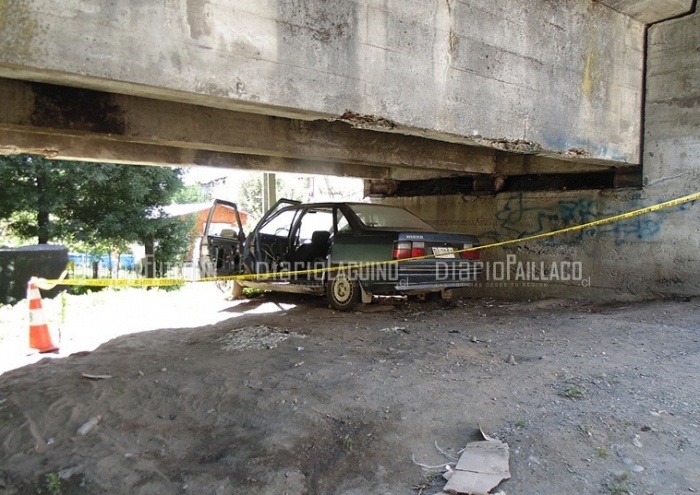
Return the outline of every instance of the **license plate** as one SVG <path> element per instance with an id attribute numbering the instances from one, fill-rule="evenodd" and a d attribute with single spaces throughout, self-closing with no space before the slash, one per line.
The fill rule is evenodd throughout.
<path id="1" fill-rule="evenodd" d="M 436 258 L 455 258 L 454 248 L 450 247 L 432 247 L 432 251 Z"/>

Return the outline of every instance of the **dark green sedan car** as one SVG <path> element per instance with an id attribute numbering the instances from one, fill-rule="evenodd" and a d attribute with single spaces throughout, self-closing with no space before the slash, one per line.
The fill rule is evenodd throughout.
<path id="1" fill-rule="evenodd" d="M 438 293 L 454 288 L 472 285 L 480 273 L 479 251 L 463 251 L 479 244 L 475 235 L 438 232 L 435 228 L 403 208 L 376 204 L 337 202 L 303 204 L 299 202 L 282 199 L 268 211 L 250 234 L 245 237 L 239 224 L 228 237 L 205 235 L 207 241 L 203 246 L 216 275 L 246 274 L 250 276 L 238 282 L 243 286 L 269 290 L 326 295 L 331 306 L 339 310 L 349 310 L 359 302 L 370 302 L 373 295 L 412 295 Z M 218 205 L 236 209 L 234 204 L 219 201 Z"/>

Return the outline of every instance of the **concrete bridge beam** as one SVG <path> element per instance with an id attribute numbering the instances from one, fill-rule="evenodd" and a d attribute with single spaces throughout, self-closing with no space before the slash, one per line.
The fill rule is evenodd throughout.
<path id="1" fill-rule="evenodd" d="M 453 175 L 491 175 L 560 173 L 611 168 L 612 164 L 575 162 L 518 153 L 520 145 L 503 141 L 501 150 L 359 128 L 363 123 L 361 116 L 346 117 L 356 125 L 341 121 L 305 121 L 232 111 L 182 103 L 0 78 L 0 100 L 9 103 L 0 107 L 0 134 L 5 152 L 41 150 L 58 158 L 183 165 L 202 165 L 352 176 L 377 179 L 408 179 L 442 177 Z"/>
<path id="2" fill-rule="evenodd" d="M 501 143 L 519 141 L 547 155 L 559 155 L 566 159 L 598 160 L 638 164 L 640 159 L 644 24 L 591 0 L 494 2 L 483 0 L 406 0 L 380 3 L 374 0 L 234 1 L 187 0 L 165 2 L 81 0 L 4 0 L 0 2 L 0 76 L 301 120 L 336 120 L 347 114 L 373 117 L 365 126 L 384 133 L 388 122 L 400 133 L 500 149 Z M 422 147 L 408 146 L 407 153 L 429 158 Z M 444 163 L 462 162 L 462 151 L 451 158 L 443 153 Z"/>

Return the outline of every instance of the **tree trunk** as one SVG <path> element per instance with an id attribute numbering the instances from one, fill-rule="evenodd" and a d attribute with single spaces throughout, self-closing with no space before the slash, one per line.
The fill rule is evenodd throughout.
<path id="1" fill-rule="evenodd" d="M 50 241 L 49 234 L 49 212 L 45 211 L 39 210 L 37 214 L 38 236 L 38 244 L 46 244 Z"/>
<path id="2" fill-rule="evenodd" d="M 152 235 L 148 235 L 145 240 L 144 244 L 145 252 L 145 278 L 155 278 L 154 248 L 154 239 Z"/>
<path id="3" fill-rule="evenodd" d="M 49 225 L 50 221 L 49 217 L 49 213 L 42 204 L 39 204 L 39 208 L 37 214 L 37 224 L 38 230 L 37 234 L 38 238 L 38 244 L 46 244 L 50 241 L 49 234 Z M 38 190 L 40 199 L 44 195 L 47 185 L 47 180 L 43 171 L 39 170 L 38 169 L 36 179 L 36 186 Z"/>

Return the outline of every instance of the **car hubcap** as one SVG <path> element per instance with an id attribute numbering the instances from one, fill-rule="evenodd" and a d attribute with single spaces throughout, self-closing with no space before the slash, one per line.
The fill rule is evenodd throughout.
<path id="1" fill-rule="evenodd" d="M 334 291 L 333 292 L 334 296 L 339 302 L 343 302 L 349 299 L 352 291 L 351 285 L 347 277 L 343 276 L 339 276 L 335 280 L 333 286 Z"/>

